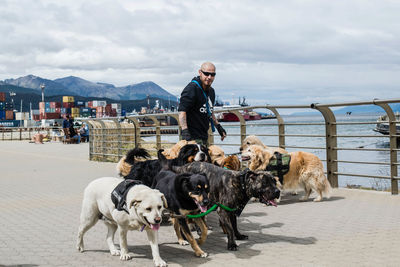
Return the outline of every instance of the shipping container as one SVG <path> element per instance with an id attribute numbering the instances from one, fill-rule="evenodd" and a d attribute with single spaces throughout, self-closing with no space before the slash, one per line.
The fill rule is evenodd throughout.
<path id="1" fill-rule="evenodd" d="M 5 110 L 0 110 L 0 120 L 5 120 Z"/>
<path id="2" fill-rule="evenodd" d="M 60 108 L 61 107 L 61 103 L 59 102 L 50 102 L 50 108 Z"/>
<path id="3" fill-rule="evenodd" d="M 8 120 L 4 121 L 0 121 L 0 126 L 5 127 L 18 127 L 20 125 L 20 121 L 18 120 Z"/>
<path id="4" fill-rule="evenodd" d="M 60 119 L 60 113 L 46 113 L 44 114 L 40 114 L 40 119 Z"/>
<path id="5" fill-rule="evenodd" d="M 84 107 L 85 106 L 85 102 L 83 101 L 75 101 L 75 106 L 78 107 Z"/>
<path id="6" fill-rule="evenodd" d="M 74 107 L 74 102 L 63 102 L 62 105 L 63 108 L 70 108 Z"/>
<path id="7" fill-rule="evenodd" d="M 32 109 L 31 112 L 32 115 L 39 115 L 40 114 L 40 110 L 34 109 Z"/>
<path id="8" fill-rule="evenodd" d="M 119 110 L 117 109 L 121 109 L 121 104 L 119 103 L 113 103 L 111 104 L 112 108 Z"/>
<path id="9" fill-rule="evenodd" d="M 6 100 L 6 96 L 5 92 L 0 92 L 0 102 L 5 102 Z"/>
<path id="10" fill-rule="evenodd" d="M 0 102 L 0 110 L 5 110 L 5 102 Z"/>
<path id="11" fill-rule="evenodd" d="M 63 101 L 64 103 L 68 102 L 66 103 L 72 103 L 70 102 L 74 103 L 74 97 L 72 96 L 63 96 Z"/>
<path id="12" fill-rule="evenodd" d="M 16 112 L 15 115 L 15 119 L 18 120 L 29 120 L 29 112 Z"/>
<path id="13" fill-rule="evenodd" d="M 5 119 L 8 120 L 12 120 L 16 119 L 14 117 L 14 111 L 12 110 L 6 110 L 5 113 Z"/>
<path id="14" fill-rule="evenodd" d="M 32 119 L 32 120 L 39 121 L 40 119 L 40 115 L 38 114 L 33 114 Z"/>

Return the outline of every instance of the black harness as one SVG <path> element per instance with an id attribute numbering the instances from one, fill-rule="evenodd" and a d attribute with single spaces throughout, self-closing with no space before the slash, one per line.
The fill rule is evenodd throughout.
<path id="1" fill-rule="evenodd" d="M 275 152 L 273 157 L 271 157 L 268 165 L 266 170 L 271 172 L 271 174 L 278 177 L 281 184 L 283 185 L 283 176 L 289 171 L 289 167 L 291 158 L 289 154 L 282 154 L 278 152 Z"/>
<path id="2" fill-rule="evenodd" d="M 118 184 L 116 188 L 112 191 L 111 195 L 111 199 L 114 204 L 116 209 L 118 210 L 127 212 L 129 214 L 128 208 L 127 207 L 126 198 L 128 191 L 129 193 L 130 188 L 136 185 L 142 184 L 142 182 L 138 180 L 125 179 L 125 180 Z"/>

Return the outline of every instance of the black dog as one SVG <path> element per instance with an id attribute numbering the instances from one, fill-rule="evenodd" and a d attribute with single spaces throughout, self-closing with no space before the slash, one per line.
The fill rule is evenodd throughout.
<path id="1" fill-rule="evenodd" d="M 192 235 L 187 223 L 187 219 L 183 216 L 190 214 L 197 214 L 199 210 L 204 213 L 207 209 L 207 206 L 209 202 L 208 196 L 209 186 L 207 177 L 203 174 L 195 174 L 189 173 L 177 174 L 171 171 L 165 171 L 163 170 L 158 173 L 154 179 L 155 186 L 153 187 L 163 193 L 167 201 L 168 209 L 173 212 L 173 215 L 178 215 L 178 217 L 171 216 L 179 244 L 184 245 L 188 243 L 183 238 L 181 234 L 182 232 L 191 245 L 197 257 L 207 257 L 207 253 L 201 250 L 199 246 L 207 239 L 207 228 L 204 222 L 201 218 L 196 218 L 194 219 L 201 229 L 201 236 L 197 243 Z"/>
<path id="2" fill-rule="evenodd" d="M 220 224 L 228 238 L 228 250 L 237 250 L 237 245 L 235 241 L 235 237 L 239 240 L 243 240 L 248 238 L 248 236 L 240 234 L 237 228 L 237 218 L 240 214 L 251 197 L 259 198 L 260 202 L 270 205 L 276 206 L 274 199 L 279 198 L 280 192 L 276 185 L 276 180 L 270 173 L 265 171 L 259 172 L 253 172 L 247 169 L 241 172 L 228 170 L 222 168 L 205 162 L 194 162 L 181 167 L 172 167 L 172 170 L 178 173 L 192 172 L 193 173 L 205 173 L 209 179 L 210 187 L 210 193 L 209 195 L 211 204 L 219 203 L 230 208 L 237 209 L 231 212 L 221 208 L 218 209 Z"/>
<path id="3" fill-rule="evenodd" d="M 137 158 L 142 158 L 147 159 L 150 157 L 148 153 L 145 149 L 141 148 L 134 148 L 128 152 L 125 158 L 121 160 L 118 166 L 120 173 L 127 173 L 124 177 L 125 179 L 140 180 L 146 185 L 150 187 L 153 185 L 153 179 L 162 168 L 161 164 L 158 159 L 153 160 L 137 161 Z M 186 144 L 180 151 L 177 158 L 173 159 L 167 160 L 167 166 L 181 166 L 187 163 L 195 161 L 205 161 L 210 162 L 210 157 L 208 151 L 206 147 L 195 144 Z M 161 154 L 162 150 L 161 149 L 158 153 L 159 156 Z"/>

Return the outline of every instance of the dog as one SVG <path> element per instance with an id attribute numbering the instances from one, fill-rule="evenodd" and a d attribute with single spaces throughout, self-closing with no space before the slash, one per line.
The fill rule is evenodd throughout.
<path id="1" fill-rule="evenodd" d="M 136 161 L 137 158 L 149 158 L 149 154 L 145 149 L 141 148 L 136 148 L 129 151 L 125 157 L 121 159 L 117 166 L 119 172 L 125 179 L 140 180 L 147 186 L 151 187 L 153 183 L 153 179 L 162 168 L 162 166 L 158 159 L 141 161 Z M 173 159 L 167 161 L 169 165 L 174 166 L 181 166 L 187 163 L 195 161 L 210 161 L 210 156 L 209 156 L 207 148 L 204 146 L 196 144 L 186 144 L 180 151 L 177 158 Z M 160 156 L 163 150 L 159 150 L 158 155 Z"/>
<path id="2" fill-rule="evenodd" d="M 302 200 L 307 200 L 313 190 L 319 195 L 313 200 L 316 202 L 321 201 L 324 195 L 329 198 L 332 190 L 331 186 L 324 173 L 322 161 L 315 155 L 307 152 L 298 151 L 298 152 L 287 153 L 290 157 L 289 169 L 287 173 L 283 175 L 283 181 L 281 181 L 284 190 L 293 189 L 303 186 L 306 195 L 300 199 Z M 257 145 L 252 145 L 242 152 L 242 160 L 245 161 L 250 160 L 249 168 L 254 171 L 263 170 L 267 170 L 270 161 L 276 158 L 276 154 L 272 154 L 270 150 L 264 149 Z"/>
<path id="3" fill-rule="evenodd" d="M 241 166 L 241 163 L 238 157 L 239 156 L 234 155 L 230 155 L 230 156 L 224 158 L 222 165 L 222 167 L 227 169 L 232 170 L 239 171 Z"/>
<path id="4" fill-rule="evenodd" d="M 248 239 L 248 236 L 241 234 L 237 228 L 237 221 L 236 217 L 240 215 L 245 206 L 251 197 L 256 197 L 263 203 L 276 206 L 274 199 L 279 198 L 280 191 L 276 186 L 276 181 L 270 173 L 265 171 L 253 172 L 248 169 L 240 172 L 228 170 L 206 162 L 194 162 L 180 167 L 174 166 L 172 170 L 178 173 L 190 172 L 195 173 L 205 173 L 208 178 L 210 186 L 209 200 L 211 204 L 218 203 L 235 210 L 234 212 L 225 210 L 224 208 L 219 208 L 218 211 L 220 224 L 223 230 L 227 233 L 228 241 L 227 246 L 228 250 L 236 251 L 238 247 L 234 238 L 240 240 Z"/>
<path id="5" fill-rule="evenodd" d="M 212 163 L 218 166 L 232 170 L 240 170 L 240 162 L 239 158 L 235 155 L 225 156 L 225 154 L 221 147 L 215 145 L 211 145 L 208 149 L 211 160 L 211 164 Z"/>
<path id="6" fill-rule="evenodd" d="M 166 266 L 166 262 L 160 257 L 158 245 L 158 230 L 163 217 L 161 216 L 163 209 L 168 206 L 164 195 L 157 190 L 151 189 L 143 184 L 138 184 L 126 189 L 125 193 L 126 199 L 123 206 L 118 206 L 114 203 L 111 196 L 117 193 L 117 189 L 122 185 L 126 184 L 126 180 L 120 178 L 108 177 L 103 177 L 93 181 L 85 188 L 82 206 L 78 235 L 77 248 L 80 252 L 84 252 L 84 246 L 83 237 L 86 231 L 96 224 L 99 219 L 104 219 L 104 222 L 108 229 L 107 237 L 106 239 L 111 255 L 120 255 L 120 260 L 128 260 L 132 257 L 128 254 L 127 237 L 127 231 L 132 230 L 144 229 L 147 233 L 151 248 L 154 262 L 156 266 Z M 114 237 L 117 227 L 119 229 L 120 251 L 114 246 Z"/>
<path id="7" fill-rule="evenodd" d="M 278 147 L 269 147 L 263 144 L 261 140 L 256 136 L 254 135 L 250 135 L 244 139 L 240 149 L 241 152 L 245 150 L 251 145 L 258 145 L 271 152 L 272 154 L 277 151 L 278 152 L 282 154 L 286 154 L 288 153 L 285 149 Z"/>
<path id="8" fill-rule="evenodd" d="M 209 185 L 207 177 L 203 174 L 194 174 L 190 173 L 176 174 L 174 172 L 167 170 L 161 170 L 154 179 L 156 185 L 153 187 L 163 193 L 166 198 L 169 210 L 173 213 L 172 220 L 179 245 L 187 245 L 188 243 L 183 238 L 181 232 L 186 237 L 195 253 L 196 256 L 201 257 L 207 257 L 207 253 L 200 249 L 199 245 L 205 242 L 208 230 L 202 218 L 194 218 L 194 220 L 201 230 L 201 236 L 197 243 L 188 226 L 187 220 L 184 216 L 195 213 L 207 211 L 207 206 L 209 203 L 208 195 L 209 191 Z"/>
<path id="9" fill-rule="evenodd" d="M 177 157 L 178 157 L 180 151 L 185 145 L 190 144 L 195 144 L 197 143 L 193 140 L 191 141 L 181 140 L 178 142 L 170 148 L 166 149 L 162 152 L 164 156 L 168 159 L 173 159 Z"/>

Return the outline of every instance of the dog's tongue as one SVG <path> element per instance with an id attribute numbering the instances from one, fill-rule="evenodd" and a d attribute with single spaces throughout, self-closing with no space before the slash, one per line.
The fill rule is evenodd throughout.
<path id="1" fill-rule="evenodd" d="M 267 203 L 275 207 L 277 207 L 277 205 L 275 201 L 273 200 L 268 200 Z"/>
<path id="2" fill-rule="evenodd" d="M 160 224 L 150 224 L 151 229 L 155 231 L 159 230 L 160 226 Z"/>
<path id="3" fill-rule="evenodd" d="M 207 207 L 205 206 L 200 205 L 196 200 L 195 202 L 202 213 L 207 211 Z"/>

